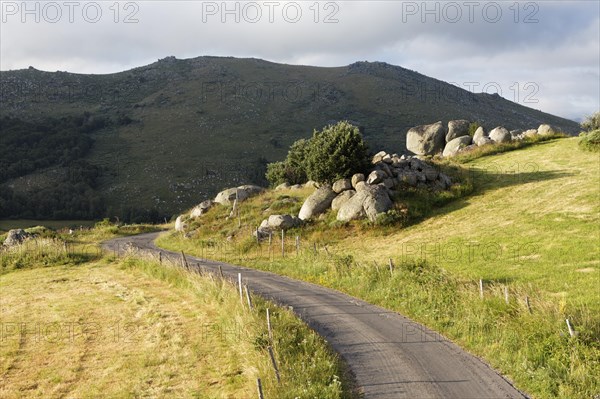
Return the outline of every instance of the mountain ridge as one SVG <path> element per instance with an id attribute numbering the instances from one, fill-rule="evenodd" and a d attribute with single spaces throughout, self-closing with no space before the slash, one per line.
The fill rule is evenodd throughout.
<path id="1" fill-rule="evenodd" d="M 123 214 L 122 204 L 127 203 L 141 209 L 156 209 L 162 215 L 175 213 L 210 197 L 222 188 L 251 182 L 265 184 L 263 176 L 266 163 L 283 159 L 290 144 L 333 121 L 349 120 L 359 124 L 372 151 L 406 152 L 405 139 L 407 130 L 415 125 L 458 119 L 477 121 L 489 130 L 501 124 L 509 129 L 535 128 L 542 123 L 552 124 L 571 134 L 578 133 L 578 123 L 517 104 L 497 95 L 472 93 L 458 87 L 405 68 L 381 62 L 360 61 L 341 67 L 319 67 L 275 63 L 255 58 L 201 56 L 188 59 L 164 58 L 147 65 L 116 73 L 96 75 L 38 71 L 34 68 L 0 72 L 0 116 L 31 120 L 86 115 L 87 119 L 102 121 L 102 128 L 91 132 L 94 144 L 85 160 L 103 170 L 98 189 L 106 199 L 108 216 Z"/>

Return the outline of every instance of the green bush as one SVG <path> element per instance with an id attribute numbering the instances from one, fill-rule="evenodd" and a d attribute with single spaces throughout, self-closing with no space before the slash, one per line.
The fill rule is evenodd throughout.
<path id="1" fill-rule="evenodd" d="M 315 131 L 306 151 L 305 165 L 307 177 L 320 183 L 331 183 L 339 179 L 351 177 L 354 173 L 363 171 L 369 166 L 368 148 L 358 128 L 343 120 L 335 125 L 328 126 L 319 132 Z"/>
<path id="2" fill-rule="evenodd" d="M 586 118 L 581 124 L 581 126 L 584 132 L 590 132 L 595 131 L 600 129 L 600 111 L 599 111 L 595 113 L 586 117 Z"/>
<path id="3" fill-rule="evenodd" d="M 472 137 L 474 136 L 474 134 L 476 131 L 481 125 L 480 124 L 476 122 L 471 122 L 469 126 L 468 134 Z"/>
<path id="4" fill-rule="evenodd" d="M 297 141 L 291 146 L 285 161 L 271 163 L 267 165 L 266 179 L 274 186 L 286 182 L 290 184 L 300 184 L 305 182 L 309 179 L 322 183 L 330 183 L 341 178 L 351 177 L 355 173 L 365 170 L 369 163 L 368 148 L 361 135 L 358 128 L 345 121 L 325 127 L 321 132 L 315 131 L 311 139 L 302 139 Z"/>
<path id="5" fill-rule="evenodd" d="M 580 134 L 580 139 L 579 144 L 580 148 L 587 151 L 596 152 L 600 152 L 600 129 L 589 132 L 584 132 Z"/>

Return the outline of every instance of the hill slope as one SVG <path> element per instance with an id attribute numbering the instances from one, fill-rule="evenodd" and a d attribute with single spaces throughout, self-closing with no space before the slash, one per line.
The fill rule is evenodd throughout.
<path id="1" fill-rule="evenodd" d="M 599 240 L 600 204 L 598 200 L 600 177 L 598 153 L 581 152 L 575 138 L 548 141 L 519 150 L 481 158 L 463 165 L 473 178 L 474 192 L 439 208 L 420 223 L 408 227 L 394 226 L 373 228 L 360 222 L 341 225 L 332 222 L 332 215 L 287 233 L 286 256 L 282 258 L 279 238 L 274 238 L 274 249 L 265 242 L 259 246 L 251 236 L 252 229 L 271 214 L 295 213 L 312 190 L 271 191 L 243 203 L 240 209 L 241 221 L 226 218 L 230 209 L 223 207 L 212 209 L 191 226 L 198 228 L 186 238 L 174 233 L 158 240 L 160 245 L 208 258 L 217 258 L 325 285 L 410 317 L 441 333 L 480 356 L 515 381 L 517 387 L 537 398 L 587 398 L 599 391 L 597 378 L 600 356 L 600 298 L 597 293 L 600 282 Z M 578 336 L 570 337 L 565 319 L 569 319 Z M 302 250 L 296 252 L 294 237 L 298 235 Z M 389 272 L 389 258 L 396 268 Z M 479 291 L 480 278 L 483 285 L 483 296 Z"/>
<path id="2" fill-rule="evenodd" d="M 348 119 L 364 127 L 364 134 L 375 151 L 384 148 L 397 153 L 404 150 L 406 130 L 414 125 L 461 118 L 478 121 L 488 128 L 503 125 L 509 128 L 531 128 L 543 123 L 551 123 L 573 134 L 578 128 L 577 123 L 513 103 L 496 95 L 475 94 L 446 83 L 397 66 L 381 63 L 358 62 L 345 67 L 327 68 L 275 64 L 264 60 L 206 57 L 184 60 L 169 57 L 150 65 L 111 75 L 81 75 L 62 72 L 49 73 L 33 69 L 2 72 L 0 76 L 2 110 L 0 115 L 28 119 L 90 113 L 91 117 L 103 121 L 104 128 L 92 133 L 95 144 L 85 160 L 104 169 L 99 189 L 108 200 L 108 214 L 124 214 L 123 203 L 138 208 L 156 208 L 162 213 L 173 213 L 212 195 L 220 188 L 242 182 L 262 182 L 265 161 L 282 160 L 289 145 L 298 138 L 306 137 L 332 120 Z"/>

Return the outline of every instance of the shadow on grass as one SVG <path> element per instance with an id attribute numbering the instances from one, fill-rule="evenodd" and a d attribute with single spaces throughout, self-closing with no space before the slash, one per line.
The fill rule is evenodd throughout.
<path id="1" fill-rule="evenodd" d="M 417 190 L 407 190 L 397 197 L 397 201 L 406 204 L 409 210 L 409 217 L 402 223 L 403 227 L 412 226 L 434 216 L 441 216 L 462 209 L 470 204 L 469 199 L 474 196 L 482 195 L 490 191 L 523 184 L 552 180 L 573 176 L 573 173 L 566 171 L 538 171 L 532 166 L 532 170 L 500 172 L 493 170 L 485 170 L 476 168 L 460 169 L 454 166 L 450 167 L 446 166 L 442 171 L 447 172 L 458 185 L 450 192 L 441 192 L 435 193 Z"/>

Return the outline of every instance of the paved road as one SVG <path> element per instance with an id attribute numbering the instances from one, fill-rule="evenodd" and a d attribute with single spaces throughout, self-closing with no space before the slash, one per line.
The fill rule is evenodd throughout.
<path id="1" fill-rule="evenodd" d="M 488 365 L 432 331 L 398 314 L 333 290 L 270 273 L 187 256 L 189 263 L 215 273 L 220 265 L 226 278 L 237 279 L 237 273 L 242 273 L 243 279 L 253 292 L 284 306 L 291 306 L 296 314 L 328 341 L 331 346 L 342 356 L 351 369 L 365 398 L 389 399 L 454 398 L 459 399 L 528 398 Z M 151 233 L 108 241 L 102 245 L 112 251 L 122 249 L 129 243 L 142 250 L 159 251 L 153 242 L 159 233 Z M 181 256 L 176 253 L 160 249 L 164 256 Z"/>

